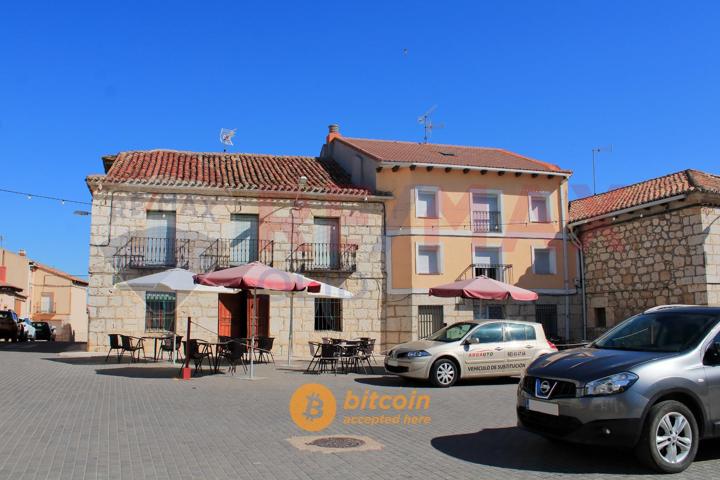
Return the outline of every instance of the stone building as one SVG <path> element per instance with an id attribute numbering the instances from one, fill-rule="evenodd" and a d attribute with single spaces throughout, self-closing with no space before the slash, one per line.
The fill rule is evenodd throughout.
<path id="1" fill-rule="evenodd" d="M 694 170 L 685 170 L 668 175 L 570 202 L 570 233 L 582 247 L 588 338 L 593 338 L 618 322 L 653 306 L 666 304 L 720 305 L 720 176 Z"/>
<path id="2" fill-rule="evenodd" d="M 89 350 L 106 350 L 109 332 L 141 336 L 148 332 L 174 330 L 184 336 L 186 316 L 194 320 L 193 337 L 247 336 L 251 305 L 245 295 L 196 294 L 119 291 L 112 286 L 118 282 L 177 266 L 199 273 L 255 261 L 296 272 L 355 293 L 353 300 L 296 299 L 294 303 L 294 352 L 299 356 L 307 356 L 308 341 L 328 336 L 350 338 L 367 335 L 383 342 L 383 314 L 384 262 L 382 248 L 382 199 L 367 189 L 351 185 L 349 176 L 332 160 L 311 157 L 218 153 L 204 153 L 157 150 L 121 153 L 103 158 L 105 174 L 88 176 L 87 183 L 93 198 L 90 247 Z M 289 299 L 276 295 L 260 298 L 258 334 L 275 337 L 274 354 L 287 354 Z"/>

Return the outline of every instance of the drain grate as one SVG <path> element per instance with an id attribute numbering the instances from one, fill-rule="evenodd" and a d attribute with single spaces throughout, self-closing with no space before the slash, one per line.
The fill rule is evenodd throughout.
<path id="1" fill-rule="evenodd" d="M 341 448 L 339 449 L 356 448 L 365 445 L 365 441 L 357 438 L 345 437 L 322 437 L 324 438 L 319 438 L 305 444 L 322 448 L 334 448 L 332 449 Z"/>

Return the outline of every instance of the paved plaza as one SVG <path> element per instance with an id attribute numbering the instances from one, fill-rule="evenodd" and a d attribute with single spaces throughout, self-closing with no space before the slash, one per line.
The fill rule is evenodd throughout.
<path id="1" fill-rule="evenodd" d="M 235 377 L 225 374 L 204 376 L 187 381 L 175 380 L 176 371 L 163 364 L 104 363 L 104 357 L 84 356 L 79 347 L 59 344 L 0 344 L 0 479 L 165 478 L 341 479 L 394 478 L 454 478 L 508 479 L 564 477 L 581 478 L 647 478 L 649 472 L 639 468 L 629 452 L 554 444 L 515 428 L 514 412 L 516 380 L 471 382 L 446 390 L 405 383 L 382 374 L 312 375 L 262 364 L 256 371 L 261 380 L 245 381 L 241 368 Z M 431 407 L 422 413 L 430 418 L 430 425 L 344 425 L 343 418 L 350 415 L 380 415 L 385 411 L 345 411 L 343 405 L 348 391 L 359 398 L 366 392 L 381 395 L 429 395 Z M 319 433 L 304 432 L 292 422 L 288 405 L 295 389 L 308 383 L 322 383 L 338 398 L 335 422 Z M 300 450 L 288 440 L 308 435 L 347 435 L 368 437 L 382 446 L 381 450 L 329 453 Z M 720 467 L 720 442 L 702 444 L 698 461 L 679 478 L 717 478 Z"/>

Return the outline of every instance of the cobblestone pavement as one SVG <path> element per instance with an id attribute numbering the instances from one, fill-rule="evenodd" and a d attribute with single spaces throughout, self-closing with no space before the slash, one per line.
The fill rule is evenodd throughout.
<path id="1" fill-rule="evenodd" d="M 462 478 L 505 479 L 564 477 L 583 478 L 648 478 L 648 472 L 638 467 L 628 452 L 553 444 L 514 428 L 514 401 L 516 381 L 479 381 L 446 389 L 435 389 L 406 383 L 381 375 L 309 375 L 262 365 L 256 371 L 264 380 L 245 381 L 242 374 L 205 376 L 184 382 L 173 378 L 177 371 L 161 364 L 106 364 L 103 357 L 82 357 L 71 352 L 57 353 L 61 344 L 0 344 L 0 479 L 113 478 L 239 478 L 272 479 Z M 384 445 L 379 451 L 328 453 L 299 451 L 287 439 L 310 434 L 299 429 L 291 420 L 288 407 L 293 390 L 306 383 L 323 383 L 338 397 L 338 412 L 334 423 L 321 434 L 364 435 Z M 366 389 L 381 394 L 429 394 L 431 425 L 344 425 L 342 403 L 348 390 L 360 396 Z M 699 460 L 679 478 L 717 478 L 720 470 L 720 442 L 710 442 L 702 445 Z"/>

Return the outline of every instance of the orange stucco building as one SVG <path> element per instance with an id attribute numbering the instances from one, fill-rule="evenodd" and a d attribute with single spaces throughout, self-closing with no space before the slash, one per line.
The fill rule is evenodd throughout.
<path id="1" fill-rule="evenodd" d="M 582 336 L 570 326 L 580 324 L 573 318 L 581 316 L 580 299 L 575 287 L 578 276 L 577 251 L 566 236 L 568 179 L 572 173 L 557 166 L 500 149 L 349 138 L 341 136 L 336 125 L 332 127 L 322 154 L 334 158 L 351 176 L 354 183 L 388 195 L 385 202 L 386 332 L 390 344 L 424 336 L 445 323 L 476 318 L 516 318 L 542 322 L 550 336 L 568 339 Z M 536 291 L 541 299 L 529 304 L 434 298 L 426 294 L 431 287 L 481 274 Z"/>

